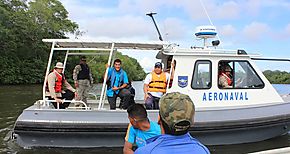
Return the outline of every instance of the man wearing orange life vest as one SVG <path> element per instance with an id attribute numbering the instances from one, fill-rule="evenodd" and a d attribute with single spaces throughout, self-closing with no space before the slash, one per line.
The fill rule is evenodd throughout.
<path id="1" fill-rule="evenodd" d="M 49 74 L 47 80 L 46 93 L 46 97 L 50 100 L 55 100 L 55 102 L 52 102 L 52 103 L 56 109 L 57 108 L 57 104 L 59 104 L 59 109 L 64 109 L 69 106 L 70 102 L 63 102 L 63 100 L 61 99 L 72 100 L 76 94 L 76 91 L 66 80 L 63 73 L 62 73 L 64 66 L 63 68 L 63 63 L 59 62 L 57 62 L 56 66 L 55 66 L 53 71 L 50 73 Z M 63 88 L 63 85 L 66 89 L 65 91 L 61 88 Z"/>
<path id="2" fill-rule="evenodd" d="M 159 100 L 162 95 L 166 92 L 167 84 L 167 83 L 170 79 L 170 77 L 169 73 L 163 72 L 162 69 L 162 64 L 161 62 L 157 62 L 154 67 L 154 71 L 147 75 L 144 81 L 144 88 L 143 86 L 144 93 L 144 97 L 146 109 L 159 109 Z"/>
<path id="3" fill-rule="evenodd" d="M 224 70 L 223 70 L 219 76 L 219 85 L 223 87 L 221 88 L 232 88 L 232 80 L 231 73 L 232 69 L 228 66 L 225 66 Z"/>

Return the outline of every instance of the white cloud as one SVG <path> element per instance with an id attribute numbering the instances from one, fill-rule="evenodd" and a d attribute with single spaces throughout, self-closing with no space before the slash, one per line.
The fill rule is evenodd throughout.
<path id="1" fill-rule="evenodd" d="M 240 8 L 236 2 L 230 1 L 228 2 L 226 2 L 221 5 L 222 6 L 215 5 L 211 12 L 214 17 L 221 19 L 233 19 L 238 17 L 239 16 Z M 215 14 L 214 11 L 216 8 L 217 10 L 217 11 Z"/>
<path id="2" fill-rule="evenodd" d="M 163 23 L 164 23 L 163 29 L 163 33 L 165 40 L 175 40 L 184 39 L 184 35 L 187 33 L 188 29 L 185 25 L 187 25 L 180 20 L 176 18 L 166 18 Z"/>
<path id="3" fill-rule="evenodd" d="M 118 16 L 116 17 L 107 18 L 105 17 L 99 18 L 95 18 L 90 22 L 86 23 L 85 27 L 87 27 L 89 31 L 90 36 L 96 36 L 94 37 L 103 36 L 108 36 L 113 38 L 132 37 L 138 37 L 136 36 L 147 38 L 153 33 L 153 30 L 148 28 L 149 22 L 144 20 L 144 18 L 136 16 Z"/>
<path id="4" fill-rule="evenodd" d="M 246 26 L 245 27 L 243 31 L 243 33 L 247 39 L 249 39 L 255 41 L 260 41 L 258 40 L 267 36 L 269 31 L 270 31 L 270 27 L 267 24 L 263 23 L 256 22 L 252 22 L 252 23 Z"/>
<path id="5" fill-rule="evenodd" d="M 221 26 L 221 27 L 218 31 L 221 35 L 226 37 L 229 36 L 229 37 L 233 36 L 237 33 L 235 27 L 232 25 L 225 25 Z"/>
<path id="6" fill-rule="evenodd" d="M 156 61 L 157 60 L 149 57 L 142 57 L 142 58 L 139 62 L 140 64 L 143 68 L 145 72 L 151 72 L 153 69 L 154 65 Z"/>

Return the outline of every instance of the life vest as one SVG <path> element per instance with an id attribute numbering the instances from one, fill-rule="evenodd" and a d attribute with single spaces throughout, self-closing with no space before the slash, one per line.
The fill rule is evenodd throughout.
<path id="1" fill-rule="evenodd" d="M 229 77 L 227 77 L 229 76 L 224 73 L 221 73 L 221 75 L 225 77 L 227 80 L 229 87 L 232 83 L 232 79 Z"/>
<path id="2" fill-rule="evenodd" d="M 61 74 L 57 72 L 54 70 L 50 72 L 54 72 L 56 76 L 55 84 L 54 88 L 56 93 L 60 93 L 62 90 L 62 86 L 65 79 L 64 75 L 61 73 Z M 48 81 L 46 84 L 46 91 L 49 91 L 48 85 Z"/>
<path id="3" fill-rule="evenodd" d="M 166 81 L 166 74 L 163 72 L 161 73 L 159 77 L 158 76 L 155 72 L 153 72 L 151 73 L 152 77 L 151 83 L 150 81 L 148 88 L 149 86 L 148 91 L 151 92 L 161 92 L 165 93 L 166 91 L 167 82 Z"/>
<path id="4" fill-rule="evenodd" d="M 77 79 L 80 80 L 82 80 L 86 79 L 90 80 L 90 74 L 89 76 L 90 72 L 89 68 L 87 64 L 79 64 L 81 67 L 81 72 L 80 70 L 77 76 Z"/>

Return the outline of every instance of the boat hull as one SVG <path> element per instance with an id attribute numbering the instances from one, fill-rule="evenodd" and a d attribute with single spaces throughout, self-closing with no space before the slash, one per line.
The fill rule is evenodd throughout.
<path id="1" fill-rule="evenodd" d="M 96 111 L 44 110 L 36 110 L 33 106 L 24 110 L 17 120 L 13 131 L 13 136 L 18 144 L 23 147 L 79 147 L 83 148 L 100 147 L 123 147 L 124 140 L 128 124 L 127 112 L 124 110 L 115 111 L 105 110 Z M 285 134 L 289 131 L 290 125 L 290 103 L 289 103 L 239 109 L 200 110 L 196 111 L 195 123 L 190 129 L 190 133 L 196 138 L 206 145 L 218 145 L 235 144 L 255 142 L 265 140 Z M 157 121 L 158 111 L 147 111 L 151 120 Z"/>

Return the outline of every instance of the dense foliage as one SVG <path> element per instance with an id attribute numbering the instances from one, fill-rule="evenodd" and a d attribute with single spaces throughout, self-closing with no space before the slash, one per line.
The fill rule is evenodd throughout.
<path id="1" fill-rule="evenodd" d="M 0 76 L 0 84 L 18 84 L 39 83 L 43 82 L 46 67 L 50 50 L 50 46 L 42 42 L 42 39 L 47 38 L 51 38 L 55 39 L 62 38 L 66 38 L 65 33 L 73 33 L 78 34 L 78 24 L 68 19 L 68 13 L 59 0 L 33 0 L 29 1 L 25 0 L 0 0 L 0 69 L 1 67 Z M 139 80 L 144 73 L 139 64 L 135 65 L 137 61 L 126 56 L 120 55 L 120 58 L 126 62 L 124 68 L 131 68 L 126 71 L 130 74 L 133 80 Z M 104 67 L 104 63 L 97 63 L 97 64 L 92 67 L 96 70 L 94 74 L 97 80 L 100 80 L 100 74 L 104 74 L 99 72 Z M 78 62 L 78 58 L 75 58 L 75 60 L 69 64 L 68 68 L 73 69 L 74 65 Z M 57 53 L 54 57 L 56 59 L 60 57 Z M 137 75 L 133 75 L 133 70 L 135 73 Z M 68 76 L 69 79 L 72 76 Z"/>
<path id="2" fill-rule="evenodd" d="M 117 58 L 121 60 L 122 62 L 122 67 L 127 73 L 129 80 L 138 81 L 142 80 L 145 78 L 146 74 L 143 69 L 137 61 L 137 60 L 126 55 L 122 55 L 122 53 L 116 51 L 113 57 L 112 62 Z M 91 70 L 94 80 L 95 83 L 99 83 L 103 82 L 104 72 L 105 74 L 106 68 L 106 63 L 107 65 L 109 55 L 98 55 L 94 56 L 86 56 L 87 58 L 87 63 L 89 66 Z M 74 67 L 79 63 L 80 56 L 72 56 L 68 57 L 68 61 L 66 69 L 65 74 L 68 79 L 69 82 L 72 82 L 72 75 Z M 64 54 L 62 55 L 58 55 L 58 57 L 63 56 L 64 58 Z M 53 64 L 57 63 L 55 61 Z"/>
<path id="3" fill-rule="evenodd" d="M 263 72 L 263 73 L 270 82 L 270 83 L 275 84 L 290 84 L 290 74 L 289 72 L 276 70 L 275 71 L 267 70 Z"/>

